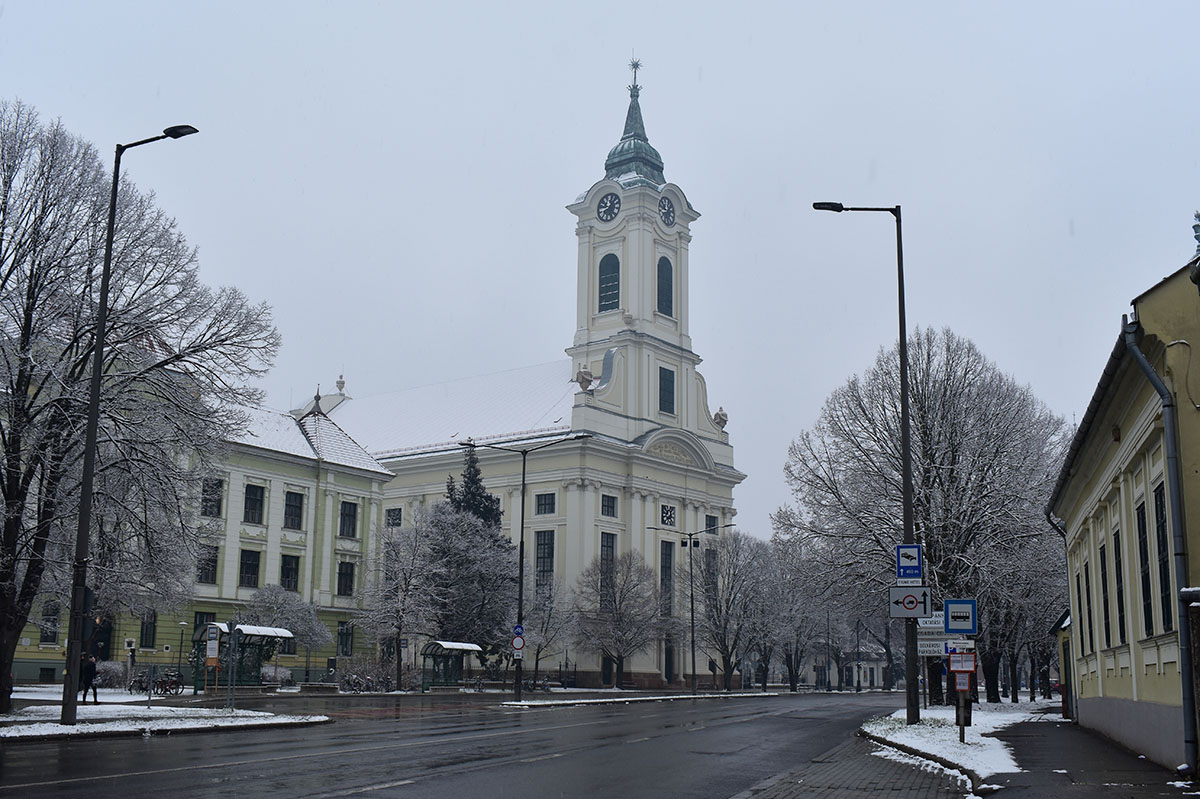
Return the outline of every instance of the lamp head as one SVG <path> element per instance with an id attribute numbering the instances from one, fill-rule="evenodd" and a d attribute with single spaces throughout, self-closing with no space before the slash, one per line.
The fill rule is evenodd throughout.
<path id="1" fill-rule="evenodd" d="M 163 134 L 170 138 L 175 139 L 194 134 L 199 132 L 198 129 L 190 125 L 175 125 L 167 128 L 163 130 Z"/>
<path id="2" fill-rule="evenodd" d="M 841 213 L 845 210 L 843 204 L 836 202 L 814 202 L 813 205 L 814 210 L 821 210 Z"/>

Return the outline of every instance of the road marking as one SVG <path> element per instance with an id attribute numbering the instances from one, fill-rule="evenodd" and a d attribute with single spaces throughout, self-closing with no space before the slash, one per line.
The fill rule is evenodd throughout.
<path id="1" fill-rule="evenodd" d="M 651 740 L 650 737 L 644 737 L 638 738 L 626 741 L 627 744 L 642 742 L 646 741 Z"/>
<path id="2" fill-rule="evenodd" d="M 542 761 L 562 757 L 562 753 L 555 753 L 531 758 L 523 759 L 519 762 L 528 763 Z"/>
<path id="3" fill-rule="evenodd" d="M 331 793 L 322 794 L 318 797 L 342 797 L 366 792 L 413 784 L 416 782 L 410 779 L 355 788 Z"/>

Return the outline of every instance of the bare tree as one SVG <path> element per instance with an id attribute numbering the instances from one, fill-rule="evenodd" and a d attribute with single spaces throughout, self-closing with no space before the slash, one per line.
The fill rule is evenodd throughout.
<path id="1" fill-rule="evenodd" d="M 598 556 L 581 573 L 576 583 L 574 607 L 576 646 L 597 651 L 616 663 L 615 687 L 621 687 L 625 659 L 649 648 L 662 635 L 661 614 L 662 607 L 655 574 L 638 551 L 627 551 L 614 558 L 610 564 Z"/>
<path id="2" fill-rule="evenodd" d="M 992 571 L 1024 557 L 1032 543 L 1052 534 L 1041 513 L 1071 432 L 1062 418 L 1050 412 L 1028 389 L 1004 374 L 969 341 L 948 330 L 941 331 L 918 330 L 909 338 L 915 533 L 925 550 L 926 578 L 936 597 L 978 597 L 982 605 L 994 599 L 984 593 Z M 830 577 L 882 592 L 893 576 L 894 547 L 902 541 L 900 422 L 897 347 L 880 355 L 866 375 L 853 377 L 829 397 L 815 426 L 792 442 L 784 472 L 796 501 L 795 507 L 779 509 L 772 517 L 777 536 L 783 540 L 829 542 L 822 549 Z"/>
<path id="3" fill-rule="evenodd" d="M 540 586 L 536 585 L 535 576 L 526 572 L 527 585 L 525 596 L 534 598 L 525 615 L 525 634 L 526 648 L 533 656 L 533 679 L 537 680 L 541 660 L 559 654 L 573 630 L 572 598 L 561 579 L 555 579 Z"/>
<path id="4" fill-rule="evenodd" d="M 363 593 L 363 606 L 359 613 L 359 624 L 381 641 L 390 642 L 394 657 L 396 686 L 403 685 L 404 667 L 401 651 L 401 639 L 411 634 L 428 635 L 433 631 L 433 621 L 440 597 L 439 590 L 447 583 L 441 570 L 442 563 L 434 558 L 433 537 L 441 526 L 435 524 L 429 511 L 418 512 L 414 525 L 407 527 L 385 527 L 379 535 L 372 576 Z"/>
<path id="5" fill-rule="evenodd" d="M 98 615 L 112 615 L 121 607 L 163 606 L 185 595 L 196 548 L 196 487 L 239 419 L 235 406 L 259 398 L 245 384 L 266 371 L 280 343 L 266 305 L 252 306 L 236 289 L 211 290 L 199 282 L 195 252 L 150 196 L 121 179 L 114 242 L 89 576 Z M 93 147 L 56 124 L 42 125 L 33 110 L 20 103 L 0 102 L 0 489 L 4 503 L 3 533 L 0 537 L 0 712 L 8 712 L 11 663 L 19 637 L 39 594 L 66 593 L 73 556 L 73 536 L 108 203 L 108 179 Z"/>
<path id="6" fill-rule="evenodd" d="M 780 542 L 772 541 L 772 560 L 774 564 L 774 577 L 767 584 L 767 598 L 764 604 L 770 614 L 770 629 L 788 675 L 788 681 L 791 692 L 797 691 L 802 678 L 802 669 L 806 656 L 817 648 L 824 637 L 826 597 L 816 559 L 807 562 L 797 548 L 793 549 Z"/>
<path id="7" fill-rule="evenodd" d="M 749 644 L 756 611 L 767 601 L 763 576 L 769 573 L 770 547 L 766 542 L 735 530 L 723 536 L 703 550 L 704 556 L 695 576 L 697 583 L 694 587 L 702 608 L 699 618 L 700 634 L 707 648 L 719 656 L 723 675 L 723 688 L 728 691 L 732 686 L 732 671 Z"/>
<path id="8" fill-rule="evenodd" d="M 329 645 L 334 640 L 331 631 L 320 619 L 317 608 L 311 603 L 304 601 L 299 593 L 284 588 L 279 584 L 265 586 L 255 591 L 236 617 L 237 623 L 283 628 L 291 632 L 297 645 L 308 649 L 319 648 Z M 270 659 L 268 654 L 264 659 Z"/>

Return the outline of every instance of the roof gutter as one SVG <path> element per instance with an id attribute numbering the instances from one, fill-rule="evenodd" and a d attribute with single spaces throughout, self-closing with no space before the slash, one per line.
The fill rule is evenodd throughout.
<path id="1" fill-rule="evenodd" d="M 1185 765 L 1188 773 L 1195 773 L 1197 762 L 1197 739 L 1188 606 L 1183 590 L 1188 584 L 1186 541 L 1183 524 L 1182 491 L 1178 452 L 1176 406 L 1173 396 L 1140 349 L 1136 338 L 1141 328 L 1139 321 L 1129 322 L 1127 315 L 1122 315 L 1125 345 L 1161 399 L 1166 453 L 1166 472 L 1169 488 L 1170 517 L 1172 530 L 1176 581 L 1181 590 L 1177 596 L 1177 627 L 1179 639 L 1179 668 L 1181 679 L 1184 731 Z"/>

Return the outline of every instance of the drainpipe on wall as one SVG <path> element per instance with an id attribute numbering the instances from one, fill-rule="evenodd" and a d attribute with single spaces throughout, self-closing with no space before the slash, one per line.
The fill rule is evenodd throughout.
<path id="1" fill-rule="evenodd" d="M 1122 323 L 1127 348 L 1161 399 L 1166 451 L 1166 469 L 1170 498 L 1170 514 L 1172 529 L 1176 581 L 1181 589 L 1187 587 L 1188 579 L 1186 553 L 1186 541 L 1183 528 L 1182 493 L 1178 453 L 1176 406 L 1173 396 L 1140 349 L 1137 342 L 1138 322 L 1129 323 L 1127 315 L 1122 315 Z M 1179 663 L 1184 721 L 1185 766 L 1189 773 L 1195 773 L 1197 758 L 1197 743 L 1194 690 L 1191 658 L 1190 627 L 1188 604 L 1181 591 L 1177 598 L 1177 623 L 1179 642 Z"/>
<path id="2" fill-rule="evenodd" d="M 1076 698 L 1075 687 L 1078 683 L 1075 670 L 1075 657 L 1071 657 L 1071 663 L 1060 663 L 1060 677 L 1065 677 L 1066 704 L 1064 709 L 1070 719 L 1078 722 L 1078 714 L 1076 708 Z M 1045 510 L 1045 517 L 1048 523 L 1062 538 L 1064 545 L 1064 565 L 1069 569 L 1069 554 L 1067 550 L 1067 533 L 1055 519 L 1048 506 Z M 1067 584 L 1068 612 L 1070 609 L 1070 581 L 1068 576 Z M 1076 621 L 1075 614 L 1072 614 L 1072 623 Z M 1056 639 L 1055 646 L 1056 650 L 1060 648 Z"/>

